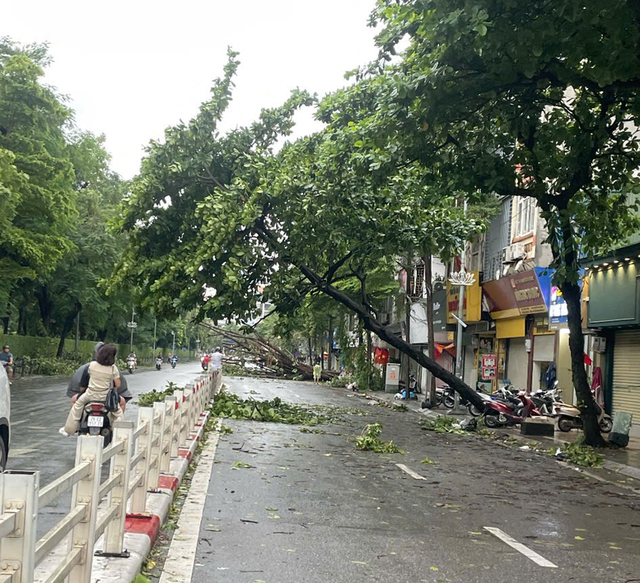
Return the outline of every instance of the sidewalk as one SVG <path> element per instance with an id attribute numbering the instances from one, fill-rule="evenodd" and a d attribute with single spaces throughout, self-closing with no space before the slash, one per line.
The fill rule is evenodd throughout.
<path id="1" fill-rule="evenodd" d="M 630 478 L 640 480 L 640 438 L 631 437 L 628 446 L 622 449 L 613 449 L 600 452 L 605 456 L 604 469 L 616 474 L 621 474 Z M 425 395 L 418 395 L 418 400 L 394 400 L 392 393 L 384 393 L 374 394 L 370 393 L 367 395 L 373 399 L 391 404 L 403 403 L 413 412 L 431 418 L 445 415 L 458 417 L 462 420 L 470 418 L 465 408 L 456 412 L 450 411 L 442 407 L 434 409 L 422 409 L 420 405 Z M 553 438 L 540 436 L 522 436 L 519 428 L 512 427 L 496 430 L 502 433 L 528 440 L 537 441 L 548 446 L 554 444 L 561 446 L 567 443 L 574 443 L 583 433 L 577 429 L 567 433 L 556 430 Z"/>

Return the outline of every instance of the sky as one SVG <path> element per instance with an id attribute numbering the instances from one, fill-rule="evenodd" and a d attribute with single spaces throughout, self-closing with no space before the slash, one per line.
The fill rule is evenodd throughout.
<path id="1" fill-rule="evenodd" d="M 344 73 L 375 58 L 374 31 L 366 25 L 376 0 L 187 0 L 169 2 L 165 0 L 23 0 L 3 7 L 0 22 L 0 37 L 7 36 L 19 43 L 48 42 L 54 62 L 46 72 L 45 81 L 69 98 L 78 128 L 107 136 L 106 147 L 112 157 L 112 169 L 128 179 L 138 172 L 145 145 L 152 139 L 161 139 L 165 128 L 195 115 L 201 102 L 206 100 L 213 80 L 222 74 L 228 45 L 239 52 L 241 63 L 236 80 L 233 102 L 225 117 L 223 127 L 230 128 L 251 123 L 262 108 L 280 105 L 294 88 L 299 87 L 321 96 L 346 84 Z M 299 115 L 296 135 L 305 135 L 318 127 L 309 110 Z"/>

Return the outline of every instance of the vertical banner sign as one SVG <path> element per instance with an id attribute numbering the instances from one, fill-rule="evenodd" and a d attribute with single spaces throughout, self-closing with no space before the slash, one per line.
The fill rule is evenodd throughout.
<path id="1" fill-rule="evenodd" d="M 497 360 L 497 355 L 493 354 L 482 354 L 482 380 L 491 380 L 496 378 Z"/>
<path id="2" fill-rule="evenodd" d="M 551 291 L 549 313 L 549 327 L 551 330 L 555 330 L 567 327 L 568 317 L 568 311 L 567 306 L 560 289 L 556 286 L 552 286 Z"/>

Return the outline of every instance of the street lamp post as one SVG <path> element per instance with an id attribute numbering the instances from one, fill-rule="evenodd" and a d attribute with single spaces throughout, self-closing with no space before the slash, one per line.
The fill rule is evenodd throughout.
<path id="1" fill-rule="evenodd" d="M 132 308 L 132 313 L 131 320 L 128 324 L 127 326 L 129 327 L 131 331 L 130 340 L 130 352 L 133 352 L 134 330 L 136 329 L 137 325 L 134 318 L 135 318 L 135 310 L 136 309 Z"/>
<path id="2" fill-rule="evenodd" d="M 172 336 L 172 357 L 175 353 L 175 331 L 173 331 L 171 332 Z"/>
<path id="3" fill-rule="evenodd" d="M 153 352 L 152 356 L 155 357 L 156 352 L 157 336 L 157 318 L 154 318 L 154 337 Z"/>

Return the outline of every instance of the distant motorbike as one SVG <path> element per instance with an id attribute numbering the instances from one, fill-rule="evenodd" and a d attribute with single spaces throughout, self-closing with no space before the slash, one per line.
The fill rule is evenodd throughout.
<path id="1" fill-rule="evenodd" d="M 161 357 L 157 357 L 155 362 L 155 366 L 156 370 L 161 370 L 162 363 L 163 361 Z"/>
<path id="2" fill-rule="evenodd" d="M 134 371 L 136 367 L 136 360 L 133 358 L 128 358 L 127 361 L 127 369 L 129 374 L 133 374 Z"/>
<path id="3" fill-rule="evenodd" d="M 207 371 L 209 366 L 209 362 L 202 359 L 201 362 L 201 364 L 203 371 Z"/>
<path id="4" fill-rule="evenodd" d="M 103 436 L 104 440 L 104 446 L 109 445 L 112 439 L 112 430 L 109 417 L 109 412 L 106 408 L 104 402 L 92 402 L 85 405 L 82 418 L 79 427 L 78 432 L 80 435 Z"/>
<path id="5" fill-rule="evenodd" d="M 177 364 L 177 359 L 173 358 L 170 361 L 170 362 L 172 369 L 176 369 L 175 368 Z"/>

